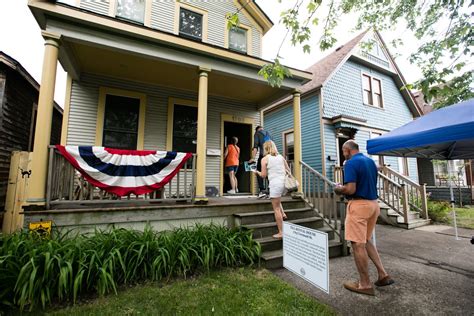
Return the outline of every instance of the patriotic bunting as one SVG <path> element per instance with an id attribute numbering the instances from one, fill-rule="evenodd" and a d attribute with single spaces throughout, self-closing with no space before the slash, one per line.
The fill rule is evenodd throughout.
<path id="1" fill-rule="evenodd" d="M 121 196 L 125 196 L 131 193 L 138 195 L 152 192 L 165 186 L 179 171 L 192 154 L 175 152 L 159 151 L 121 150 L 102 147 L 90 146 L 67 146 L 55 145 L 59 151 L 84 177 L 89 183 L 106 191 Z"/>

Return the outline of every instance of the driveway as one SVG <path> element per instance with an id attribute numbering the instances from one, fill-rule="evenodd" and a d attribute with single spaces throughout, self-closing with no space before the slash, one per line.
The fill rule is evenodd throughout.
<path id="1" fill-rule="evenodd" d="M 474 234 L 474 230 L 459 229 L 460 240 L 455 240 L 453 229 L 447 226 L 429 226 L 414 230 L 406 230 L 389 226 L 378 225 L 376 229 L 376 243 L 386 269 L 396 282 L 394 285 L 376 289 L 376 298 L 349 292 L 343 288 L 342 283 L 348 280 L 357 280 L 358 275 L 356 271 L 352 256 L 330 259 L 330 294 L 328 295 L 285 269 L 275 270 L 274 273 L 316 299 L 333 307 L 343 315 L 474 315 L 474 246 L 470 242 L 470 238 Z M 375 282 L 377 275 L 376 270 L 371 262 L 371 277 Z"/>

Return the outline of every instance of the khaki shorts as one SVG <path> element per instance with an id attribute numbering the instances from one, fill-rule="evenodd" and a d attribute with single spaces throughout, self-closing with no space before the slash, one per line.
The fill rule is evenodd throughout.
<path id="1" fill-rule="evenodd" d="M 345 238 L 346 240 L 358 243 L 365 243 L 371 239 L 378 217 L 380 213 L 380 208 L 378 202 L 375 200 L 352 200 L 348 202 L 345 224 Z"/>

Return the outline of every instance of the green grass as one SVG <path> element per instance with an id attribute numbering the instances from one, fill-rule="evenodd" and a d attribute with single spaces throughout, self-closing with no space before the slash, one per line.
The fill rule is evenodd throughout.
<path id="1" fill-rule="evenodd" d="M 85 304 L 48 311 L 46 315 L 190 315 L 330 315 L 336 315 L 328 306 L 319 303 L 300 291 L 282 281 L 267 270 L 261 269 L 240 268 L 238 269 L 226 269 L 185 280 L 176 280 L 169 283 L 148 283 L 121 291 L 116 295 L 110 295 L 92 300 Z"/>
<path id="2" fill-rule="evenodd" d="M 474 208 L 461 208 L 457 207 L 459 208 L 455 208 L 456 212 L 457 223 L 459 227 L 474 229 Z M 453 220 L 452 221 L 452 216 L 450 216 L 450 224 L 452 224 Z"/>

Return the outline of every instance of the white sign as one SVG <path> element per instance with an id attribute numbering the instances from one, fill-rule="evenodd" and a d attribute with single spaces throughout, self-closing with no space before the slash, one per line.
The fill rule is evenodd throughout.
<path id="1" fill-rule="evenodd" d="M 284 222 L 283 229 L 283 266 L 290 271 L 303 278 L 315 286 L 329 294 L 329 267 L 328 234 L 323 232 L 297 225 L 288 222 Z"/>
<path id="2" fill-rule="evenodd" d="M 208 147 L 207 152 L 207 156 L 221 156 L 221 150 L 219 149 L 209 149 Z"/>

